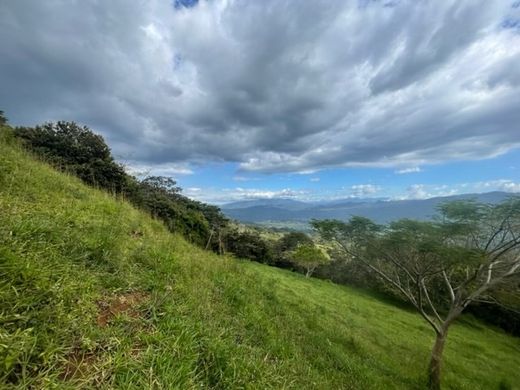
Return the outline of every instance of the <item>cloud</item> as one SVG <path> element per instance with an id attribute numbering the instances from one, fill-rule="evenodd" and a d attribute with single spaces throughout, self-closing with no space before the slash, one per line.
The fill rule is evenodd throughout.
<path id="1" fill-rule="evenodd" d="M 393 197 L 395 199 L 425 199 L 435 197 L 440 197 L 461 194 L 483 193 L 487 192 L 498 191 L 513 193 L 520 193 L 520 183 L 509 179 L 497 179 L 499 180 L 494 180 L 465 183 L 459 183 L 448 185 L 437 185 L 415 184 L 409 186 L 404 194 L 399 194 Z"/>
<path id="2" fill-rule="evenodd" d="M 475 183 L 474 187 L 478 190 L 483 191 L 501 191 L 515 193 L 520 192 L 520 182 L 516 182 L 512 180 L 506 179 L 500 179 L 498 180 L 493 180 Z"/>
<path id="3" fill-rule="evenodd" d="M 480 159 L 498 155 L 520 146 L 520 74 L 516 65 L 520 62 L 520 35 L 514 21 L 519 19 L 519 7 L 513 8 L 510 1 L 399 1 L 388 7 L 385 2 L 331 1 L 185 1 L 152 0 L 143 2 L 85 0 L 77 2 L 19 0 L 0 3 L 0 85 L 0 105 L 14 124 L 32 124 L 48 120 L 68 119 L 82 122 L 106 136 L 116 155 L 147 166 L 218 161 L 238 162 L 242 170 L 268 172 L 315 172 L 326 167 L 343 166 L 397 167 L 422 165 L 442 161 Z"/>
<path id="4" fill-rule="evenodd" d="M 252 189 L 246 189 L 238 187 L 233 190 L 227 190 L 227 192 L 240 199 L 262 199 L 285 198 L 294 198 L 305 194 L 305 191 L 301 190 L 293 190 L 289 188 L 278 190 Z"/>
<path id="5" fill-rule="evenodd" d="M 409 186 L 407 189 L 407 194 L 399 198 L 404 199 L 424 199 L 429 198 L 434 196 L 430 193 L 426 191 L 426 186 L 421 184 L 416 184 Z"/>
<path id="6" fill-rule="evenodd" d="M 332 189 L 314 189 L 292 188 L 281 189 L 259 188 L 244 188 L 240 187 L 223 189 L 209 188 L 186 188 L 183 193 L 188 196 L 198 200 L 218 204 L 242 200 L 255 199 L 264 199 L 287 198 L 303 201 L 329 201 L 356 198 L 370 198 L 375 196 L 379 199 L 398 200 L 423 199 L 464 194 L 482 193 L 496 191 L 515 193 L 520 193 L 520 182 L 508 179 L 499 179 L 486 181 L 448 184 L 413 184 L 404 190 L 394 187 L 386 187 L 370 184 L 361 184 Z"/>
<path id="7" fill-rule="evenodd" d="M 366 197 L 372 195 L 373 195 L 381 190 L 381 187 L 375 185 L 369 184 L 361 184 L 359 185 L 354 185 L 350 187 L 351 192 L 351 196 L 358 197 Z"/>
<path id="8" fill-rule="evenodd" d="M 184 165 L 180 164 L 173 164 L 169 163 L 148 165 L 139 164 L 138 162 L 130 162 L 125 164 L 124 163 L 125 170 L 131 175 L 138 177 L 144 177 L 153 175 L 156 176 L 161 176 L 174 177 L 188 175 L 192 175 L 193 171 L 188 167 Z"/>
<path id="9" fill-rule="evenodd" d="M 320 181 L 320 177 L 313 177 L 308 180 L 311 182 L 318 182 Z"/>
<path id="10" fill-rule="evenodd" d="M 468 192 L 466 191 L 461 191 L 462 186 L 458 185 L 451 186 L 445 185 L 440 185 L 442 186 L 435 185 L 413 184 L 407 188 L 405 194 L 401 194 L 393 198 L 400 200 L 413 199 L 426 199 L 436 197 L 444 197 L 458 194 Z"/>
<path id="11" fill-rule="evenodd" d="M 215 204 L 222 204 L 235 201 L 261 199 L 277 199 L 281 198 L 307 200 L 308 193 L 306 190 L 286 188 L 278 190 L 270 189 L 261 189 L 236 187 L 236 188 L 217 189 L 213 188 L 207 188 L 203 189 L 199 188 L 188 188 L 183 191 L 183 194 L 194 199 Z"/>
<path id="12" fill-rule="evenodd" d="M 402 174 L 415 173 L 422 172 L 421 168 L 419 167 L 413 167 L 409 168 L 405 168 L 401 169 L 395 171 L 396 174 Z"/>

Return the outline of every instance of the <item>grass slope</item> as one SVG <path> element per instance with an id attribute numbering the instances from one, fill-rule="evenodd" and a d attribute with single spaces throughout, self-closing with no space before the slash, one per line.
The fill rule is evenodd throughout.
<path id="1" fill-rule="evenodd" d="M 166 389 L 222 388 L 297 389 L 388 389 L 423 388 L 426 367 L 433 336 L 426 324 L 414 313 L 398 308 L 360 291 L 317 280 L 308 280 L 298 275 L 258 264 L 216 256 L 192 246 L 179 237 L 169 234 L 160 223 L 107 194 L 86 187 L 74 178 L 66 176 L 27 156 L 0 131 L 0 381 L 3 388 L 143 388 Z M 520 340 L 471 320 L 454 326 L 447 345 L 444 378 L 446 389 L 486 389 L 513 388 L 520 383 Z"/>

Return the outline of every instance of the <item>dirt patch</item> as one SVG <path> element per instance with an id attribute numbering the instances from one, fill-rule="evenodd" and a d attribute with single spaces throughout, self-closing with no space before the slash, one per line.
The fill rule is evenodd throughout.
<path id="1" fill-rule="evenodd" d="M 108 326 L 115 317 L 122 314 L 126 315 L 132 318 L 138 318 L 142 315 L 137 308 L 150 297 L 142 292 L 129 292 L 127 293 L 113 296 L 103 300 L 98 301 L 99 312 L 96 321 L 99 327 L 103 327 Z"/>

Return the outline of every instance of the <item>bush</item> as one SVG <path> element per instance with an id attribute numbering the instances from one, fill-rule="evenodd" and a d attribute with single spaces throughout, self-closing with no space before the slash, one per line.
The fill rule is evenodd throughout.
<path id="1" fill-rule="evenodd" d="M 228 232 L 225 237 L 225 245 L 227 250 L 239 257 L 248 259 L 262 263 L 271 264 L 273 263 L 273 252 L 268 242 L 261 237 L 258 233 L 248 231 L 240 232 L 235 229 Z"/>
<path id="2" fill-rule="evenodd" d="M 48 123 L 34 128 L 22 127 L 16 128 L 14 132 L 15 136 L 22 139 L 25 145 L 59 169 L 72 173 L 88 184 L 119 193 L 126 187 L 127 177 L 122 166 L 116 163 L 111 156 L 110 149 L 100 135 L 95 134 L 86 126 L 81 127 L 74 122 L 60 121 L 56 123 Z"/>

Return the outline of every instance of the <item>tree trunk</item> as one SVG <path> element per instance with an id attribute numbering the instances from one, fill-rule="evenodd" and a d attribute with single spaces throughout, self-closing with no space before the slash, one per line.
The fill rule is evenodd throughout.
<path id="1" fill-rule="evenodd" d="M 448 328 L 442 329 L 440 333 L 438 333 L 433 347 L 431 357 L 428 373 L 428 388 L 431 390 L 441 390 L 441 371 L 442 359 L 443 351 L 447 336 Z"/>
<path id="2" fill-rule="evenodd" d="M 211 238 L 212 238 L 214 232 L 213 229 L 212 229 L 209 236 L 207 243 L 205 247 L 206 251 L 208 249 L 211 242 Z"/>
<path id="3" fill-rule="evenodd" d="M 310 278 L 310 277 L 312 274 L 314 269 L 312 268 L 307 268 L 305 276 L 307 277 L 305 278 Z"/>

